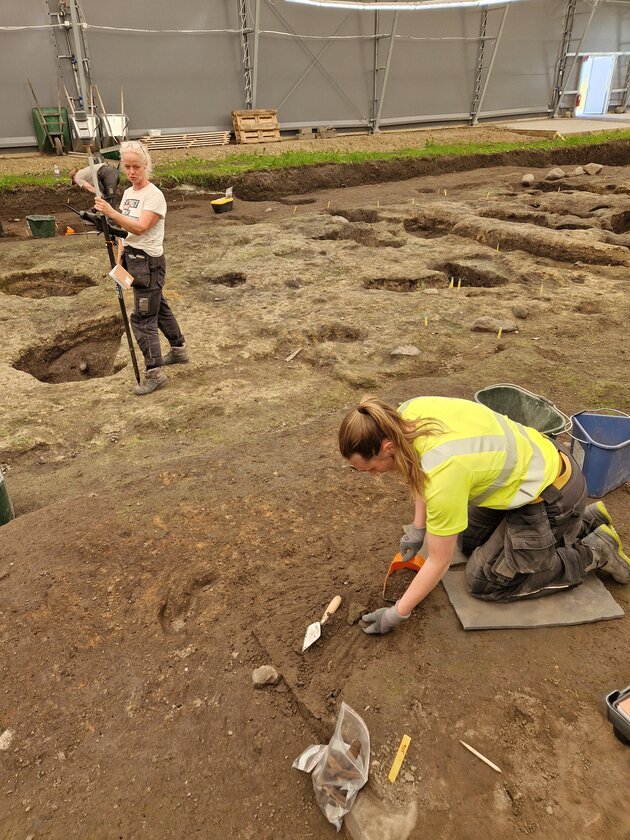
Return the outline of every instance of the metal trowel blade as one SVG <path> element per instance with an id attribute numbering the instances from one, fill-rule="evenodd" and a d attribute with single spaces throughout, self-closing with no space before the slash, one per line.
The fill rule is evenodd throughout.
<path id="1" fill-rule="evenodd" d="M 320 638 L 321 634 L 321 622 L 315 622 L 308 626 L 305 635 L 303 643 L 302 652 L 303 652 L 308 648 L 316 641 Z"/>

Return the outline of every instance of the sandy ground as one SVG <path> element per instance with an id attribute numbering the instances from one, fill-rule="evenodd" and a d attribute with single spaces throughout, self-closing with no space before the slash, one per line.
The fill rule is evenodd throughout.
<path id="1" fill-rule="evenodd" d="M 439 586 L 399 632 L 370 639 L 348 620 L 358 607 L 380 607 L 383 577 L 411 511 L 405 488 L 395 479 L 356 475 L 340 462 L 334 437 L 344 410 L 368 390 L 394 402 L 423 392 L 465 397 L 494 382 L 514 382 L 550 398 L 566 413 L 604 405 L 630 411 L 627 337 L 630 168 L 607 166 L 599 175 L 563 179 L 550 187 L 541 169 L 531 190 L 519 185 L 525 168 L 507 166 L 340 189 L 333 179 L 328 188 L 276 201 L 237 202 L 232 214 L 211 215 L 207 196 L 187 190 L 170 193 L 167 225 L 168 293 L 191 348 L 191 364 L 170 369 L 168 385 L 143 401 L 130 395 L 133 377 L 101 238 L 77 236 L 32 241 L 5 204 L 9 237 L 0 243 L 0 457 L 19 518 L 0 529 L 0 635 L 3 651 L 0 709 L 1 762 L 2 840 L 46 838 L 304 838 L 337 836 L 315 805 L 310 779 L 290 766 L 305 746 L 329 739 L 342 699 L 363 715 L 371 736 L 370 800 L 377 804 L 380 837 L 479 840 L 486 838 L 628 838 L 628 749 L 615 739 L 602 707 L 604 694 L 628 684 L 628 619 L 575 627 L 465 633 Z M 299 652 L 304 631 L 337 592 L 343 604 L 307 656 Z M 623 539 L 630 544 L 630 494 L 624 485 L 605 498 Z M 385 779 L 403 732 L 412 737 L 407 759 L 395 786 Z M 252 669 L 272 664 L 284 677 L 276 687 L 253 689 Z M 504 770 L 500 776 L 462 749 L 459 738 L 474 745 Z M 496 318 L 505 327 L 502 336 L 470 329 L 481 315 Z M 628 612 L 628 588 L 605 581 L 617 602 Z M 418 355 L 391 355 L 400 346 L 415 346 Z M 58 207 L 60 227 L 73 217 Z"/>

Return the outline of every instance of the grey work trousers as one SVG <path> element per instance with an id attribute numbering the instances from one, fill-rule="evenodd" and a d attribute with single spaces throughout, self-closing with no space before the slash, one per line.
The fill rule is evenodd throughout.
<path id="1" fill-rule="evenodd" d="M 138 346 L 143 354 L 147 370 L 162 366 L 162 356 L 158 329 L 162 332 L 172 347 L 182 347 L 185 342 L 177 321 L 163 294 L 166 264 L 164 256 L 152 257 L 141 250 L 127 245 L 123 253 L 123 265 L 135 279 L 132 286 L 134 297 L 134 309 L 130 317 L 130 321 Z"/>
<path id="2" fill-rule="evenodd" d="M 508 511 L 477 507 L 469 507 L 469 524 L 462 536 L 462 552 L 469 557 L 466 567 L 467 590 L 474 596 L 485 600 L 506 601 L 537 597 L 579 585 L 583 580 L 592 558 L 591 550 L 577 542 L 587 495 L 585 479 L 579 466 L 563 448 L 571 463 L 572 472 L 568 482 L 559 490 L 552 485 L 542 492 L 542 501 Z"/>

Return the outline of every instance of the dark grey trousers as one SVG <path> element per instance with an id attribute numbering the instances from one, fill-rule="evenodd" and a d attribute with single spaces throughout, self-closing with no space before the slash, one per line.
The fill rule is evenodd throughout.
<path id="1" fill-rule="evenodd" d="M 542 492 L 543 501 L 507 511 L 475 507 L 469 508 L 469 524 L 462 536 L 462 551 L 469 557 L 466 567 L 467 588 L 473 596 L 487 600 L 506 601 L 543 596 L 579 585 L 583 580 L 592 558 L 590 550 L 577 542 L 587 495 L 585 479 L 579 466 L 564 448 L 563 451 L 571 460 L 572 474 L 566 485 L 560 491 L 552 486 Z"/>
<path id="2" fill-rule="evenodd" d="M 185 342 L 177 321 L 163 294 L 166 264 L 164 256 L 156 257 L 148 256 L 145 252 L 127 245 L 123 253 L 123 264 L 133 277 L 134 309 L 130 317 L 130 321 L 135 338 L 144 357 L 146 370 L 162 366 L 162 357 L 158 330 L 162 332 L 172 347 L 182 347 Z"/>

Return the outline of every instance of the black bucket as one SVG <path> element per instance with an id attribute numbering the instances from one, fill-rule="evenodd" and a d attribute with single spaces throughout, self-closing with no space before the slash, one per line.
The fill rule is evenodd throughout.
<path id="1" fill-rule="evenodd" d="M 551 436 L 556 436 L 571 429 L 571 420 L 563 413 L 547 398 L 534 394 L 518 386 L 510 384 L 496 384 L 477 391 L 474 396 L 475 401 L 482 404 L 514 421 L 533 428 L 544 434 Z"/>

